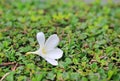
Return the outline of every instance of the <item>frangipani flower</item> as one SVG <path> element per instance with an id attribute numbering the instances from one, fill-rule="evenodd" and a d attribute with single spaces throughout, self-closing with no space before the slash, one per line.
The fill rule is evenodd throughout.
<path id="1" fill-rule="evenodd" d="M 39 34 L 38 32 L 36 37 L 37 37 L 38 44 L 39 42 L 40 47 L 37 51 L 33 52 L 29 52 L 26 54 L 32 54 L 30 53 L 35 54 L 36 54 L 40 56 L 46 60 L 46 61 L 55 66 L 59 64 L 58 63 L 56 59 L 58 59 L 62 57 L 63 53 L 63 51 L 59 48 L 57 48 L 58 42 L 59 44 L 59 39 L 57 35 L 55 34 L 51 35 L 45 42 L 45 36 L 43 32 L 39 32 Z"/>

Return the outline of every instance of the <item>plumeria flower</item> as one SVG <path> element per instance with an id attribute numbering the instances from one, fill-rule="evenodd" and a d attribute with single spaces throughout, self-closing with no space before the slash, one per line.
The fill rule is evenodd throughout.
<path id="1" fill-rule="evenodd" d="M 38 44 L 39 42 L 40 47 L 37 51 L 33 52 L 29 52 L 26 54 L 32 54 L 30 53 L 35 54 L 36 54 L 40 56 L 46 60 L 46 61 L 55 66 L 58 65 L 57 59 L 60 59 L 62 57 L 63 53 L 63 51 L 59 48 L 57 48 L 58 42 L 59 44 L 59 39 L 57 35 L 55 34 L 51 35 L 45 42 L 45 36 L 43 32 L 39 32 L 39 34 L 38 32 L 36 37 L 37 37 Z"/>

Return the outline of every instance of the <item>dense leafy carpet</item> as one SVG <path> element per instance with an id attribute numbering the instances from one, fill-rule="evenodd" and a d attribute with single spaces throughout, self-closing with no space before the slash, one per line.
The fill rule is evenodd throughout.
<path id="1" fill-rule="evenodd" d="M 87 4 L 82 1 L 78 0 L 0 0 L 0 78 L 2 78 L 6 73 L 10 73 L 3 79 L 6 81 L 52 81 L 50 80 L 59 81 L 120 81 L 120 4 L 113 4 L 111 1 L 106 4 L 101 4 L 99 0 L 94 1 L 93 3 Z M 25 56 L 26 52 L 38 50 L 39 46 L 35 35 L 39 32 L 44 32 L 47 39 L 51 34 L 57 34 L 61 40 L 58 47 L 64 51 L 64 54 L 62 58 L 58 60 L 59 64 L 58 66 L 53 66 L 44 60 L 44 59 L 37 55 L 32 54 Z"/>

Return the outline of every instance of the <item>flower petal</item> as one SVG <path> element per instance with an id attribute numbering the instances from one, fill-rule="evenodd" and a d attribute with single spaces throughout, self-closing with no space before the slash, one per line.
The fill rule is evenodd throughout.
<path id="1" fill-rule="evenodd" d="M 59 64 L 58 63 L 55 59 L 45 58 L 46 61 L 55 66 Z"/>
<path id="2" fill-rule="evenodd" d="M 44 46 L 45 40 L 45 36 L 43 32 L 41 32 L 37 33 L 37 37 L 36 35 L 39 45 L 40 45 L 40 48 Z"/>
<path id="3" fill-rule="evenodd" d="M 47 51 L 49 52 L 45 55 L 49 58 L 54 59 L 58 59 L 62 57 L 63 53 L 63 51 L 61 49 L 57 48 L 54 49 L 50 51 Z"/>
<path id="4" fill-rule="evenodd" d="M 45 46 L 47 50 L 51 50 L 55 48 L 58 44 L 59 43 L 59 39 L 57 35 L 55 34 L 51 35 L 46 41 Z"/>

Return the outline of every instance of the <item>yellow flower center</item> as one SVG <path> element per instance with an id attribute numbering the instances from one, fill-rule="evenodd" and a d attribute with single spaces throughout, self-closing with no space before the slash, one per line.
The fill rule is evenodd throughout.
<path id="1" fill-rule="evenodd" d="M 44 54 L 46 54 L 46 51 L 43 47 L 42 52 Z"/>

